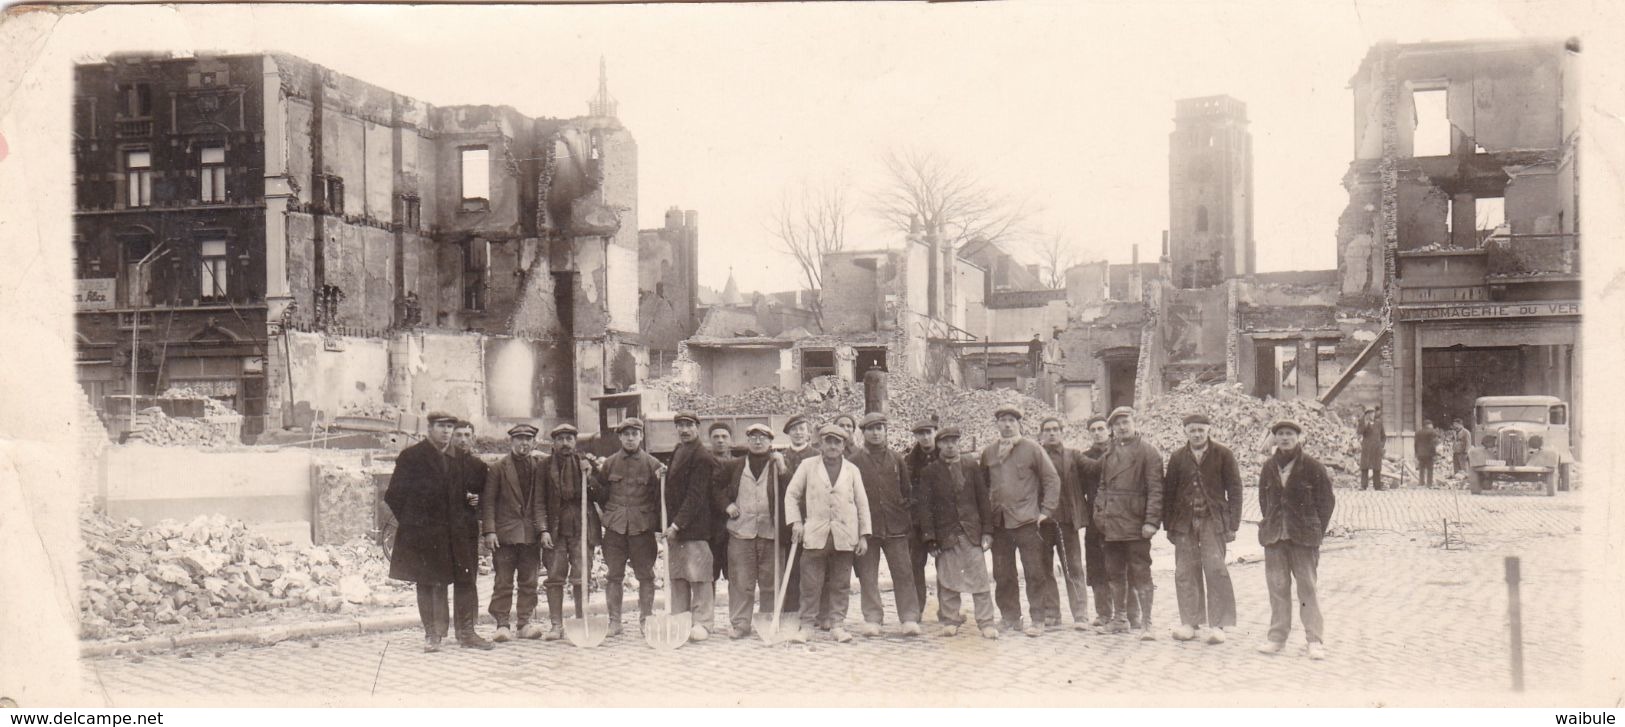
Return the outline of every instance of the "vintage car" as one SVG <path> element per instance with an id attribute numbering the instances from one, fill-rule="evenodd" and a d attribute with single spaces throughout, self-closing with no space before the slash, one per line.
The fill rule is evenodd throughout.
<path id="1" fill-rule="evenodd" d="M 1550 396 L 1482 396 L 1475 401 L 1471 443 L 1468 449 L 1469 473 L 1469 489 L 1474 495 L 1502 484 L 1530 483 L 1551 496 L 1559 489 L 1568 490 L 1570 466 L 1575 460 L 1571 449 L 1569 407 L 1562 399 Z M 1532 448 L 1531 439 L 1540 439 L 1540 449 Z"/>

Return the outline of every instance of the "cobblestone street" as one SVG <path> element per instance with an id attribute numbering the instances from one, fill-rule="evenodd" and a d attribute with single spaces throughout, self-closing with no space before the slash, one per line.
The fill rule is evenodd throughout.
<path id="1" fill-rule="evenodd" d="M 937 634 L 934 597 L 927 606 L 926 636 L 912 639 L 895 635 L 888 601 L 888 636 L 841 645 L 816 638 L 811 646 L 766 646 L 754 638 L 736 643 L 720 637 L 667 654 L 650 650 L 632 630 L 597 649 L 579 649 L 566 642 L 519 641 L 483 653 L 451 647 L 439 654 L 422 654 L 419 630 L 286 642 L 270 647 L 168 653 L 138 658 L 85 659 L 84 688 L 113 707 L 142 704 L 163 695 L 203 703 L 357 702 L 483 701 L 489 696 L 544 705 L 608 695 L 734 702 L 750 695 L 794 692 L 813 702 L 822 694 L 914 699 L 943 691 L 1017 701 L 1025 694 L 1076 696 L 1080 701 L 1119 693 L 1173 690 L 1271 692 L 1287 687 L 1296 692 L 1498 691 L 1510 683 L 1503 556 L 1522 556 L 1526 674 L 1531 691 L 1561 687 L 1579 678 L 1580 608 L 1576 593 L 1581 502 L 1577 495 L 1475 497 L 1443 491 L 1340 492 L 1333 533 L 1319 567 L 1330 658 L 1317 664 L 1302 656 L 1302 634 L 1297 623 L 1286 652 L 1273 657 L 1253 652 L 1267 627 L 1268 607 L 1255 531 L 1249 522 L 1237 539 L 1233 562 L 1240 623 L 1224 646 L 1173 642 L 1166 632 L 1176 621 L 1171 548 L 1159 533 L 1155 553 L 1157 642 L 1056 629 L 1035 640 L 1012 633 L 993 643 L 967 632 L 949 640 Z M 1452 520 L 1450 550 L 1442 547 L 1444 520 Z M 855 586 L 849 621 L 859 619 Z M 1257 519 L 1250 489 L 1247 519 Z"/>

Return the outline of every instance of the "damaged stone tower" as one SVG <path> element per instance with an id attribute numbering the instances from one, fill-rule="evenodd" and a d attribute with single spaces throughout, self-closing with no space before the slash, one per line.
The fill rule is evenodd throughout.
<path id="1" fill-rule="evenodd" d="M 1249 275 L 1255 271 L 1255 247 L 1253 237 L 1252 176 L 1252 144 L 1244 102 L 1222 95 L 1177 100 L 1174 129 L 1170 134 L 1170 259 L 1175 286 L 1181 288 L 1207 288 L 1233 277 Z"/>

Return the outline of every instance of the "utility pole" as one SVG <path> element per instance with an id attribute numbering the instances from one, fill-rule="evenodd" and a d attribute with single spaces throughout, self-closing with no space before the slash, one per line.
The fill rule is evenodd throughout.
<path id="1" fill-rule="evenodd" d="M 131 295 L 132 317 L 132 345 L 130 355 L 130 378 L 128 412 L 128 431 L 133 431 L 135 424 L 137 385 L 137 365 L 139 349 L 139 315 L 144 291 L 136 291 Z M 131 280 L 126 284 L 132 286 L 145 281 L 142 272 L 145 266 L 154 261 L 166 250 L 161 242 L 153 250 L 136 263 L 133 276 L 136 280 Z"/>

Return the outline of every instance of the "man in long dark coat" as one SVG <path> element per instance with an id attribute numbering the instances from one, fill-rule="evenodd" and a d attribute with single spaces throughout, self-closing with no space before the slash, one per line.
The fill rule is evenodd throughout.
<path id="1" fill-rule="evenodd" d="M 905 460 L 911 480 L 911 490 L 923 500 L 926 492 L 921 483 L 921 477 L 926 467 L 937 459 L 938 453 L 935 447 L 937 423 L 934 418 L 921 420 L 913 425 L 912 432 L 916 441 L 906 455 Z M 927 600 L 927 587 L 925 579 L 925 567 L 930 554 L 925 542 L 932 538 L 924 521 L 915 523 L 909 544 L 917 603 L 923 608 Z M 921 506 L 929 515 L 929 505 Z"/>
<path id="2" fill-rule="evenodd" d="M 669 523 L 663 523 L 672 577 L 668 584 L 671 612 L 692 612 L 691 641 L 704 641 L 715 626 L 715 583 L 710 542 L 715 528 L 714 511 L 720 509 L 714 487 L 718 465 L 714 456 L 699 439 L 699 420 L 696 414 L 686 411 L 677 414 L 673 420 L 680 442 L 674 451 L 666 482 L 665 498 Z"/>
<path id="3" fill-rule="evenodd" d="M 490 649 L 494 646 L 475 632 L 478 603 L 475 577 L 478 571 L 478 523 L 476 507 L 471 502 L 464 477 L 471 476 L 450 445 L 457 418 L 439 411 L 429 415 L 429 437 L 401 451 L 384 498 L 399 525 L 391 558 L 390 578 L 417 583 L 417 601 L 426 636 L 425 651 L 437 652 L 455 620 L 457 641 L 466 648 Z M 448 587 L 452 590 L 453 606 L 448 610 Z"/>

